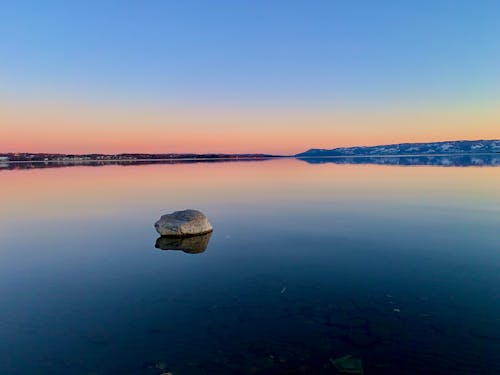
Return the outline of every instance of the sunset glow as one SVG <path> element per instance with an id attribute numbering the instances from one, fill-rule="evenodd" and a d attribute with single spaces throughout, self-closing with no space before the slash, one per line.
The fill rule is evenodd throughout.
<path id="1" fill-rule="evenodd" d="M 386 110 L 369 113 L 348 113 L 340 111 L 310 111 L 291 109 L 285 112 L 254 111 L 246 114 L 242 111 L 219 111 L 211 110 L 190 112 L 186 110 L 135 110 L 128 107 L 104 110 L 93 108 L 48 104 L 42 107 L 33 105 L 7 107 L 0 114 L 3 133 L 0 139 L 0 149 L 9 152 L 113 153 L 130 152 L 163 153 L 173 152 L 178 153 L 188 152 L 203 153 L 211 152 L 242 153 L 260 152 L 278 154 L 294 154 L 312 147 L 321 148 L 406 142 L 427 142 L 457 139 L 500 139 L 499 110 L 488 108 L 460 108 L 456 110 L 419 110 L 415 108 Z"/>
<path id="2" fill-rule="evenodd" d="M 126 1 L 118 4 L 111 2 L 74 2 L 56 7 L 46 7 L 36 2 L 30 6 L 0 6 L 0 34 L 6 37 L 0 48 L 0 152 L 129 153 L 254 153 L 293 154 L 312 148 L 455 140 L 500 139 L 500 75 L 498 70 L 500 33 L 496 15 L 500 12 L 498 2 L 484 2 L 454 6 L 427 1 L 410 4 L 364 2 L 363 6 L 342 2 L 320 2 L 314 6 L 302 1 L 282 8 L 279 2 L 216 2 L 212 5 L 197 2 L 167 3 L 145 6 Z"/>

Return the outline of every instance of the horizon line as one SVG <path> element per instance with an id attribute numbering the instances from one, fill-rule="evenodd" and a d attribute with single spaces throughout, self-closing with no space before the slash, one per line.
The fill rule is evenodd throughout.
<path id="1" fill-rule="evenodd" d="M 109 153 L 97 152 L 75 153 L 51 152 L 9 151 L 11 152 L 0 152 L 0 155 L 13 154 L 53 155 L 70 155 L 77 156 L 100 155 L 106 156 L 133 155 L 192 155 L 196 156 L 201 155 L 209 155 L 214 156 L 218 155 L 223 156 L 264 156 L 281 157 L 294 156 L 301 153 L 291 154 L 285 155 L 260 152 L 229 153 L 227 152 L 204 152 L 200 153 L 192 152 L 157 152 L 153 153 L 149 152 L 127 152 Z M 331 148 L 321 148 L 311 147 L 301 152 L 305 152 L 311 150 L 331 150 L 351 148 L 375 147 L 386 146 L 412 144 L 416 145 L 427 144 L 433 144 L 453 142 L 467 142 L 500 141 L 500 137 L 499 139 L 460 139 L 439 141 L 421 142 L 404 142 L 369 145 L 343 146 Z"/>

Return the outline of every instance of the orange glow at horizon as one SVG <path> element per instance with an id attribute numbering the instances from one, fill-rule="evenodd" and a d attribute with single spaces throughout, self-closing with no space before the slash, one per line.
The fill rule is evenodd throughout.
<path id="1" fill-rule="evenodd" d="M 328 148 L 408 142 L 425 142 L 470 139 L 500 139 L 500 110 L 489 108 L 463 107 L 455 110 L 445 108 L 421 110 L 413 108 L 357 112 L 353 111 L 295 110 L 258 111 L 201 109 L 184 110 L 168 108 L 109 108 L 46 104 L 0 105 L 0 152 L 121 153 L 129 152 L 136 153 L 254 153 L 293 154 L 312 148 Z"/>

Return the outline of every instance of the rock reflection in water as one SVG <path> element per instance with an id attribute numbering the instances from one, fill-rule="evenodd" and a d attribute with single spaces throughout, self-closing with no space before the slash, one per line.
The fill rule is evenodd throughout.
<path id="1" fill-rule="evenodd" d="M 171 237 L 163 236 L 159 237 L 156 241 L 155 247 L 162 250 L 180 250 L 186 253 L 192 254 L 196 254 L 204 252 L 208 246 L 209 241 L 211 237 L 212 232 L 202 235 L 181 238 L 177 237 Z"/>

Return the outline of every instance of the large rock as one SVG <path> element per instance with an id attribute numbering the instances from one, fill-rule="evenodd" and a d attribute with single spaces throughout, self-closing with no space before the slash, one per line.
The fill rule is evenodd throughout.
<path id="1" fill-rule="evenodd" d="M 184 237 L 205 234 L 213 231 L 213 227 L 209 222 L 207 218 L 202 212 L 191 209 L 186 210 L 173 212 L 173 213 L 164 215 L 155 223 L 155 227 L 158 233 L 163 236 Z"/>

